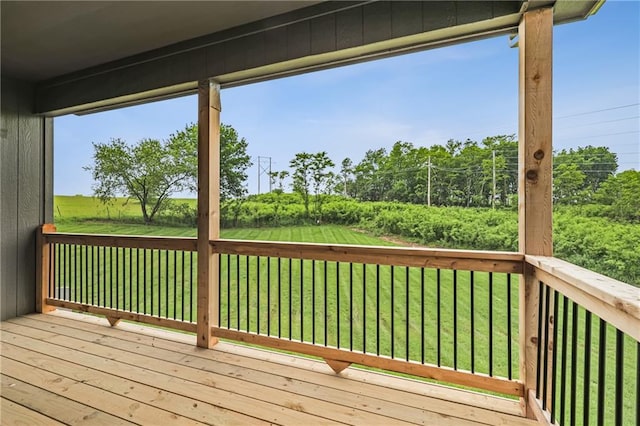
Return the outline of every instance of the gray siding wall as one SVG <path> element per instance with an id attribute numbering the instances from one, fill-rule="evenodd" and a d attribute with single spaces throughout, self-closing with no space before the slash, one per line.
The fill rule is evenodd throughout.
<path id="1" fill-rule="evenodd" d="M 35 270 L 36 252 L 35 237 L 38 226 L 46 221 L 52 220 L 52 119 L 34 115 L 34 86 L 29 83 L 2 77 L 1 86 L 0 133 L 0 320 L 35 311 L 35 287 L 36 281 Z"/>

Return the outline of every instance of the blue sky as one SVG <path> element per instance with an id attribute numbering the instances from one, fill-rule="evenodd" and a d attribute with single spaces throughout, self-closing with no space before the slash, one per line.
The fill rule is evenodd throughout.
<path id="1" fill-rule="evenodd" d="M 250 193 L 257 192 L 257 156 L 272 157 L 272 170 L 284 170 L 295 153 L 326 151 L 337 165 L 347 156 L 359 163 L 367 149 L 389 148 L 398 140 L 411 142 L 418 147 L 445 143 L 449 139 L 481 139 L 492 135 L 517 133 L 518 50 L 510 47 L 507 35 L 474 42 L 223 90 L 222 95 L 222 121 L 233 126 L 247 141 L 254 166 L 249 170 L 248 188 Z M 591 145 L 609 147 L 618 154 L 620 170 L 640 168 L 640 1 L 608 1 L 596 15 L 584 21 L 558 26 L 554 28 L 554 150 Z M 181 98 L 90 115 L 57 117 L 54 122 L 54 192 L 60 195 L 91 194 L 92 176 L 82 168 L 92 164 L 93 142 L 106 142 L 113 138 L 121 138 L 132 144 L 143 138 L 166 139 L 172 133 L 197 120 L 197 100 L 194 95 Z M 267 176 L 262 176 L 263 193 L 268 184 Z"/>

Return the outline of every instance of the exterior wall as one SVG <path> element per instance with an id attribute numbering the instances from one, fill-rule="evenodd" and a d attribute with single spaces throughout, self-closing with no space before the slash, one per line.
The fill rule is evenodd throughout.
<path id="1" fill-rule="evenodd" d="M 52 177 L 52 119 L 37 116 L 32 113 L 34 105 L 34 88 L 32 84 L 2 77 L 1 84 L 0 133 L 0 320 L 35 311 L 35 264 L 36 254 L 35 237 L 38 226 L 46 221 L 52 221 L 53 194 Z"/>

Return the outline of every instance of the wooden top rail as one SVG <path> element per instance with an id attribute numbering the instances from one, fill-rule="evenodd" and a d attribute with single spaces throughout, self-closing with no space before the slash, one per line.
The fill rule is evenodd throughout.
<path id="1" fill-rule="evenodd" d="M 95 246 L 126 248 L 151 249 L 155 249 L 185 251 L 197 251 L 196 238 L 172 237 L 136 236 L 124 235 L 94 235 L 66 233 L 45 233 L 43 235 L 44 241 L 48 243 L 69 244 Z"/>
<path id="2" fill-rule="evenodd" d="M 320 260 L 372 264 L 464 270 L 511 273 L 522 273 L 524 256 L 518 253 L 503 252 L 437 249 L 328 244 L 232 240 L 222 239 L 210 241 L 215 252 L 226 254 Z"/>
<path id="3" fill-rule="evenodd" d="M 526 263 L 534 268 L 533 274 L 545 284 L 561 293 L 591 312 L 640 342 L 640 288 L 619 281 L 553 257 L 526 255 L 525 259 Z"/>

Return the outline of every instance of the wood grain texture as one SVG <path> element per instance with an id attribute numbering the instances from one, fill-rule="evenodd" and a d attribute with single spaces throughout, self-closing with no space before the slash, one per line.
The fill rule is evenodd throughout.
<path id="1" fill-rule="evenodd" d="M 69 424 L 77 424 L 73 419 L 95 412 L 85 424 L 104 424 L 105 415 L 117 412 L 120 419 L 142 423 L 159 410 L 177 416 L 176 423 L 193 420 L 211 424 L 325 424 L 338 422 L 342 424 L 435 424 L 448 426 L 480 424 L 491 425 L 528 425 L 535 424 L 518 415 L 516 401 L 353 368 L 337 375 L 322 361 L 222 342 L 212 350 L 196 348 L 194 336 L 127 323 L 111 328 L 104 319 L 61 311 L 46 315 L 35 314 L 1 323 L 2 358 L 10 361 L 6 372 L 4 361 L 1 365 L 3 374 L 26 375 L 34 382 L 31 386 L 10 378 L 22 401 L 30 401 L 29 391 L 59 404 L 35 402 L 28 408 Z M 55 380 L 46 391 L 41 377 Z M 14 370 L 16 361 L 31 370 Z M 111 395 L 112 399 L 95 399 L 101 395 Z M 77 406 L 87 407 L 76 413 Z M 126 407 L 136 407 L 134 413 Z"/>
<path id="2" fill-rule="evenodd" d="M 553 258 L 547 258 L 539 256 L 529 256 L 528 261 L 534 268 L 533 273 L 534 277 L 604 320 L 618 329 L 633 337 L 636 341 L 640 341 L 640 292 L 638 288 L 609 278 L 561 260 Z"/>
<path id="3" fill-rule="evenodd" d="M 180 251 L 197 251 L 197 238 L 164 237 L 117 235 L 83 234 L 63 233 L 47 233 L 45 230 L 44 236 L 45 243 L 68 244 L 94 246 L 147 249 L 175 250 Z"/>
<path id="4" fill-rule="evenodd" d="M 519 184 L 518 188 L 519 210 L 519 250 L 526 255 L 552 255 L 552 64 L 552 48 L 553 12 L 552 8 L 544 8 L 525 13 L 519 27 Z M 520 279 L 520 290 L 519 299 L 521 308 L 519 317 L 520 353 L 520 377 L 525 383 L 525 394 L 536 389 L 536 361 L 537 347 L 541 337 L 537 335 L 539 298 L 539 282 L 535 277 L 531 268 L 525 268 L 524 274 Z M 532 408 L 526 397 L 527 415 L 533 417 Z"/>
<path id="5" fill-rule="evenodd" d="M 498 272 L 521 273 L 523 266 L 523 256 L 517 253 L 419 248 L 391 247 L 327 244 L 254 241 L 219 239 L 211 241 L 211 245 L 217 253 L 302 259 L 309 259 L 385 265 L 406 266 L 464 270 Z"/>
<path id="6" fill-rule="evenodd" d="M 381 356 L 365 354 L 357 351 L 350 351 L 291 340 L 287 340 L 240 331 L 221 328 L 216 328 L 213 333 L 219 337 L 281 350 L 294 352 L 333 360 L 362 365 L 385 370 L 408 374 L 454 384 L 501 393 L 507 395 L 524 396 L 522 383 L 517 381 L 488 376 L 483 374 L 474 374 L 464 371 L 396 359 Z"/>
<path id="7" fill-rule="evenodd" d="M 208 81 L 200 81 L 198 91 L 198 234 L 197 239 L 198 267 L 197 333 L 198 337 L 197 346 L 209 348 L 217 344 L 217 340 L 212 334 L 212 327 L 217 324 L 217 315 L 219 291 L 218 283 L 219 257 L 215 256 L 209 241 L 220 237 L 220 136 L 220 88 L 218 84 Z"/>
<path id="8" fill-rule="evenodd" d="M 48 296 L 48 291 L 50 279 L 52 260 L 52 255 L 51 244 L 45 241 L 43 233 L 53 233 L 57 230 L 53 224 L 44 224 L 37 230 L 36 249 L 36 312 L 44 313 L 49 312 L 55 309 L 53 306 L 47 305 L 46 300 Z"/>

